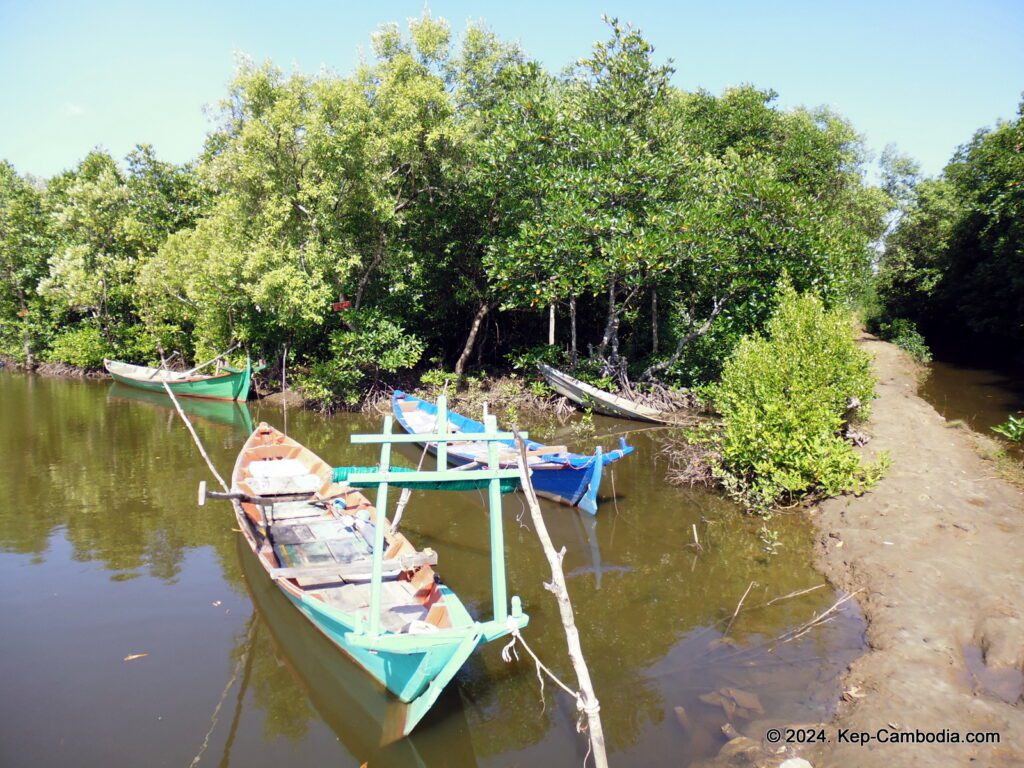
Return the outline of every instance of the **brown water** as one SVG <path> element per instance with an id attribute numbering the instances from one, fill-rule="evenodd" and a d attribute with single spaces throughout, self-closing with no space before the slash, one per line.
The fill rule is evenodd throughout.
<path id="1" fill-rule="evenodd" d="M 1024 458 L 1024 446 L 1010 441 L 992 431 L 992 427 L 1005 422 L 1011 414 L 1019 417 L 1024 408 L 1024 377 L 1018 373 L 983 368 L 961 363 L 935 360 L 931 364 L 919 390 L 921 396 L 933 405 L 942 416 L 949 420 L 961 420 L 976 431 L 1001 441 L 1008 450 L 1019 458 Z"/>
<path id="2" fill-rule="evenodd" d="M 330 645 L 277 592 L 241 543 L 228 505 L 195 506 L 195 488 L 208 474 L 185 430 L 165 401 L 101 383 L 39 378 L 0 372 L 0 651 L 0 766 L 189 766 L 199 754 L 199 765 L 534 765 L 581 765 L 587 746 L 576 730 L 574 703 L 548 683 L 542 704 L 534 665 L 524 654 L 513 664 L 502 663 L 498 642 L 474 655 L 411 739 L 380 746 L 390 700 Z M 597 519 L 545 502 L 545 514 L 554 542 L 567 548 L 565 567 L 586 655 L 594 678 L 612 762 L 617 765 L 682 765 L 714 753 L 723 742 L 724 708 L 698 698 L 726 686 L 756 694 L 764 711 L 732 712 L 737 729 L 756 719 L 803 723 L 827 717 L 839 694 L 837 677 L 863 647 L 863 624 L 850 601 L 835 619 L 786 644 L 771 641 L 837 601 L 829 587 L 758 609 L 772 598 L 824 583 L 810 565 L 811 531 L 798 515 L 779 516 L 769 524 L 784 545 L 769 557 L 753 522 L 716 494 L 668 487 L 656 429 L 628 435 L 638 452 L 619 464 L 607 479 Z M 487 617 L 490 599 L 487 517 L 480 495 L 417 492 L 402 524 L 411 541 L 439 552 L 438 570 L 475 615 Z M 543 587 L 548 567 L 517 495 L 505 500 L 509 594 L 519 594 L 532 620 L 524 636 L 542 659 L 567 681 L 573 679 L 553 598 Z M 378 419 L 288 412 L 288 432 L 335 464 L 372 464 L 376 451 L 347 443 L 351 432 L 380 431 Z M 227 474 L 246 432 L 232 406 L 190 405 L 196 428 L 216 465 Z M 635 424 L 597 418 L 598 437 L 577 437 L 569 428 L 559 439 L 583 449 Z M 251 416 L 284 427 L 283 413 L 256 405 Z M 725 639 L 726 624 L 751 581 L 753 586 Z M 684 707 L 690 727 L 681 725 L 675 708 Z M 419 455 L 411 448 L 402 455 L 411 466 Z M 691 546 L 696 525 L 704 551 Z"/>

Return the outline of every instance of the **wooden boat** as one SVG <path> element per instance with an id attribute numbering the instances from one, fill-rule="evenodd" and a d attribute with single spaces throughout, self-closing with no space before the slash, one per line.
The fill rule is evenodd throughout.
<path id="1" fill-rule="evenodd" d="M 176 396 L 243 401 L 247 400 L 253 371 L 251 363 L 247 358 L 245 369 L 225 369 L 216 375 L 201 375 L 136 365 L 105 359 L 104 366 L 115 380 L 124 384 L 146 390 L 164 392 L 165 381 Z"/>
<path id="2" fill-rule="evenodd" d="M 627 444 L 624 438 L 620 438 L 620 448 L 605 453 L 599 446 L 593 456 L 570 453 L 564 445 L 549 446 L 527 440 L 529 466 L 534 489 L 540 495 L 571 506 L 577 506 L 591 514 L 597 513 L 597 496 L 600 486 L 604 467 L 632 453 L 635 449 Z M 393 396 L 393 410 L 396 420 L 409 434 L 426 435 L 434 430 L 438 417 L 437 406 L 397 389 Z M 453 428 L 470 438 L 451 444 L 447 450 L 447 462 L 457 465 L 469 465 L 479 463 L 486 454 L 487 446 L 478 441 L 477 434 L 485 431 L 483 424 L 453 412 L 445 415 Z M 519 456 L 511 439 L 502 446 L 500 457 L 502 467 L 518 467 Z M 434 454 L 438 447 L 425 440 L 428 449 Z"/>
<path id="3" fill-rule="evenodd" d="M 347 751 L 352 765 L 391 766 L 428 766 L 450 764 L 468 768 L 477 765 L 464 709 L 457 693 L 448 688 L 415 732 L 407 738 L 400 738 L 406 707 L 342 653 L 298 611 L 266 575 L 258 559 L 250 550 L 242 537 L 238 537 L 238 554 L 247 588 L 261 623 L 254 629 L 261 633 L 269 630 L 277 665 L 284 664 L 321 717 L 336 735 L 343 750 Z M 294 711 L 290 702 L 280 701 L 278 706 Z"/>
<path id="4" fill-rule="evenodd" d="M 502 484 L 514 484 L 519 472 L 498 469 L 496 444 L 490 468 L 469 473 L 446 469 L 430 472 L 390 468 L 391 443 L 412 442 L 408 435 L 391 435 L 391 416 L 387 416 L 383 435 L 353 435 L 353 443 L 382 443 L 380 468 L 333 468 L 301 444 L 262 422 L 244 444 L 233 470 L 231 493 L 210 496 L 231 498 L 241 530 L 266 573 L 312 625 L 406 705 L 400 733 L 408 735 L 477 646 L 525 626 L 528 621 L 516 596 L 508 607 L 506 595 L 501 502 Z M 476 621 L 452 590 L 445 586 L 433 570 L 438 556 L 430 549 L 419 551 L 400 533 L 394 532 L 384 515 L 389 485 L 412 487 L 466 486 L 488 487 L 491 513 L 493 620 Z M 357 488 L 372 485 L 378 488 L 375 506 Z M 511 439 L 511 433 L 497 433 L 495 425 L 488 440 Z M 443 443 L 453 437 L 450 433 L 429 436 Z"/>
<path id="5" fill-rule="evenodd" d="M 623 397 L 602 390 L 572 377 L 565 373 L 545 364 L 539 364 L 539 370 L 551 387 L 556 391 L 585 408 L 607 416 L 659 423 L 666 423 L 660 412 L 654 409 Z"/>

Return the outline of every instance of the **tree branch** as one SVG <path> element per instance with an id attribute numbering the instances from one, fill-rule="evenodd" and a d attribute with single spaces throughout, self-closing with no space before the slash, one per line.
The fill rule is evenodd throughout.
<path id="1" fill-rule="evenodd" d="M 729 297 L 725 296 L 721 298 L 713 297 L 712 302 L 712 311 L 699 328 L 693 330 L 678 340 L 673 354 L 668 358 L 652 365 L 644 373 L 640 379 L 647 381 L 652 379 L 655 373 L 665 370 L 675 364 L 679 359 L 686 347 L 696 339 L 706 334 L 710 329 L 714 321 L 724 308 Z"/>

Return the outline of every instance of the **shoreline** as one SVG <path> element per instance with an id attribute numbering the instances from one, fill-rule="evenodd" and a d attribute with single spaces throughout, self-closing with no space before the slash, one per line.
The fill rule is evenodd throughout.
<path id="1" fill-rule="evenodd" d="M 818 532 L 817 565 L 833 585 L 849 593 L 863 589 L 857 598 L 866 619 L 869 650 L 852 664 L 842 681 L 844 694 L 830 728 L 832 741 L 808 755 L 816 767 L 877 766 L 1024 765 L 1024 700 L 1016 686 L 1024 669 L 1024 495 L 980 455 L 973 433 L 949 422 L 917 394 L 919 365 L 894 345 L 866 336 L 861 343 L 873 354 L 878 396 L 868 428 L 874 437 L 862 451 L 868 460 L 887 450 L 894 465 L 874 490 L 860 497 L 845 496 L 824 501 L 810 511 Z M 837 740 L 838 729 L 873 733 L 880 730 L 939 732 L 995 731 L 1001 737 L 999 745 L 949 744 L 856 744 Z"/>
<path id="2" fill-rule="evenodd" d="M 872 354 L 877 394 L 866 429 L 873 439 L 858 451 L 868 461 L 887 450 L 894 464 L 874 489 L 860 496 L 849 495 L 824 500 L 805 511 L 816 528 L 815 566 L 834 587 L 855 598 L 866 621 L 866 651 L 843 673 L 836 711 L 829 723 L 795 723 L 767 720 L 725 732 L 729 740 L 715 758 L 697 763 L 696 768 L 747 766 L 751 768 L 947 768 L 951 766 L 1024 766 L 1024 554 L 1024 492 L 1000 464 L 988 438 L 945 418 L 918 394 L 921 366 L 895 345 L 864 334 L 859 342 Z M 767 729 L 802 728 L 808 743 L 779 745 L 766 740 Z M 995 733 L 999 743 L 967 744 L 968 733 Z"/>

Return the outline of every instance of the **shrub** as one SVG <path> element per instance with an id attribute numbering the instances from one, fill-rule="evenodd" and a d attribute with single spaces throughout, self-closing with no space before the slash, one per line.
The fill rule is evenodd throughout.
<path id="1" fill-rule="evenodd" d="M 1005 423 L 992 427 L 993 431 L 1014 442 L 1020 442 L 1024 441 L 1024 418 L 1019 418 L 1011 415 Z"/>
<path id="2" fill-rule="evenodd" d="M 102 367 L 104 358 L 112 353 L 111 347 L 98 328 L 90 325 L 71 328 L 58 334 L 51 343 L 47 358 L 51 362 L 65 363 L 83 369 L 97 369 Z"/>
<path id="3" fill-rule="evenodd" d="M 325 361 L 315 363 L 306 371 L 297 375 L 296 381 L 306 398 L 326 408 L 339 403 L 351 406 L 357 404 L 362 396 L 377 383 L 381 375 L 412 367 L 418 363 L 425 345 L 418 337 L 406 333 L 402 327 L 378 314 L 371 313 L 362 318 L 359 329 L 337 331 L 332 334 L 330 342 L 331 358 Z"/>
<path id="4" fill-rule="evenodd" d="M 885 340 L 889 341 L 908 352 L 914 359 L 921 363 L 931 362 L 932 353 L 924 338 L 913 321 L 900 318 L 878 323 L 877 334 Z"/>
<path id="5" fill-rule="evenodd" d="M 525 373 L 530 376 L 537 375 L 537 364 L 544 363 L 555 367 L 559 367 L 565 364 L 564 352 L 560 346 L 543 344 L 515 350 L 507 355 L 507 359 L 514 369 Z"/>
<path id="6" fill-rule="evenodd" d="M 865 467 L 842 434 L 851 403 L 858 402 L 857 418 L 866 418 L 868 401 L 875 396 L 869 356 L 855 345 L 850 317 L 842 310 L 827 310 L 815 295 L 798 295 L 790 285 L 783 285 L 775 313 L 767 325 L 766 334 L 744 337 L 724 366 L 722 378 L 705 390 L 721 417 L 720 423 L 699 429 L 693 437 L 707 450 L 715 478 L 750 509 L 765 511 L 775 505 L 794 501 L 812 494 L 830 496 L 867 487 L 876 479 L 879 467 Z"/>

